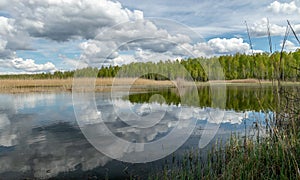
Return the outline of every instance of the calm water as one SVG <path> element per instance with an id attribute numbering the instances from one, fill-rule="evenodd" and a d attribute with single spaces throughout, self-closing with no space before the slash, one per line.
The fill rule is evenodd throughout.
<path id="1" fill-rule="evenodd" d="M 34 93 L 32 94 L 0 94 L 0 179 L 47 178 L 66 178 L 83 179 L 96 177 L 101 178 L 109 177 L 114 179 L 132 176 L 146 177 L 147 173 L 160 169 L 167 158 L 149 163 L 136 164 L 126 163 L 111 159 L 96 150 L 86 139 L 80 129 L 75 117 L 72 100 L 72 93 L 60 93 L 46 94 Z M 226 92 L 227 96 L 226 108 L 221 111 L 225 113 L 223 120 L 214 122 L 204 114 L 213 110 L 209 96 L 209 89 L 204 87 L 199 89 L 200 104 L 190 108 L 194 114 L 187 110 L 179 115 L 178 110 L 182 105 L 175 90 L 169 89 L 144 93 L 136 93 L 126 97 L 121 92 L 111 97 L 110 93 L 95 93 L 96 106 L 107 127 L 117 136 L 128 141 L 139 142 L 149 142 L 154 141 L 166 135 L 175 126 L 178 118 L 184 118 L 189 121 L 196 121 L 196 127 L 188 141 L 177 150 L 174 154 L 179 157 L 187 150 L 192 148 L 198 148 L 198 144 L 203 128 L 206 123 L 212 124 L 219 123 L 220 127 L 215 138 L 228 138 L 232 132 L 245 133 L 245 126 L 248 133 L 256 135 L 252 127 L 254 120 L 263 122 L 265 118 L 269 118 L 273 113 L 266 111 L 273 102 L 271 89 L 267 88 L 261 89 L 257 87 L 229 87 Z M 154 126 L 145 129 L 141 132 L 118 119 L 117 114 L 124 116 L 130 111 L 142 117 L 146 117 L 149 113 L 158 112 L 164 108 L 164 114 Z M 100 137 L 100 141 L 106 141 Z"/>

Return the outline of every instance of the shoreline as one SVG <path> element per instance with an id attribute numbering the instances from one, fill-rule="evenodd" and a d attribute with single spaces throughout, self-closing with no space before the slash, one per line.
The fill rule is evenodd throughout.
<path id="1" fill-rule="evenodd" d="M 38 80 L 30 79 L 26 80 L 18 79 L 0 79 L 0 93 L 24 93 L 47 92 L 72 92 L 73 77 L 69 79 L 36 79 Z M 276 86 L 277 81 L 271 82 L 273 81 L 250 79 L 237 79 L 233 80 L 225 80 L 223 81 L 217 80 L 205 82 L 195 82 L 196 87 L 207 86 L 213 84 L 224 84 L 227 86 Z M 95 82 L 95 92 L 106 92 L 111 91 L 112 85 L 119 87 L 121 92 L 122 86 L 126 86 L 130 85 L 134 78 L 128 78 L 116 79 L 114 82 L 114 78 L 97 78 Z M 137 79 L 131 87 L 131 91 L 144 91 L 148 88 L 165 88 L 176 87 L 171 81 L 163 81 L 144 79 Z M 284 86 L 300 86 L 300 82 L 283 81 L 280 83 Z M 87 82 L 86 79 L 83 79 L 83 84 Z M 92 83 L 96 79 L 92 79 Z M 188 83 L 184 85 L 188 85 Z"/>

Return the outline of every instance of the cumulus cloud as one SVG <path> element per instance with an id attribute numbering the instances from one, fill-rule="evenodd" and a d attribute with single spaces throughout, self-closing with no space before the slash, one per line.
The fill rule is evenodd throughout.
<path id="1" fill-rule="evenodd" d="M 31 59 L 24 59 L 15 55 L 11 57 L 3 59 L 0 58 L 0 67 L 5 70 L 9 70 L 6 72 L 0 72 L 0 74 L 20 74 L 18 73 L 25 74 L 35 73 L 46 72 L 52 72 L 57 71 L 57 69 L 55 65 L 51 62 L 41 63 L 36 63 L 35 60 Z"/>
<path id="2" fill-rule="evenodd" d="M 156 62 L 166 60 L 172 60 L 181 59 L 181 57 L 180 56 L 176 56 L 173 52 L 169 52 L 169 51 L 164 53 L 160 53 L 148 51 L 148 50 L 139 49 L 135 52 L 134 57 L 134 59 L 139 62 L 145 62 L 151 60 L 152 62 Z"/>
<path id="3" fill-rule="evenodd" d="M 1 67 L 8 68 L 12 68 L 21 72 L 51 72 L 57 70 L 54 64 L 50 62 L 43 64 L 36 64 L 34 60 L 30 59 L 23 60 L 25 59 L 16 56 L 16 50 L 27 50 L 31 49 L 29 43 L 29 37 L 27 33 L 21 30 L 16 23 L 17 20 L 1 16 L 0 17 L 0 57 Z"/>
<path id="4" fill-rule="evenodd" d="M 14 51 L 15 50 L 26 50 L 31 49 L 28 43 L 29 37 L 27 33 L 20 30 L 17 26 L 15 22 L 15 19 L 8 18 L 1 16 L 0 17 L 0 41 L 2 38 L 2 41 L 6 41 L 6 44 L 5 49 L 8 50 Z"/>
<path id="5" fill-rule="evenodd" d="M 228 53 L 233 54 L 239 52 L 245 53 L 249 51 L 249 44 L 245 43 L 242 38 L 234 38 L 228 39 L 222 38 L 224 39 L 216 38 L 208 41 L 208 46 L 212 48 L 214 52 L 219 53 L 217 54 Z"/>
<path id="6" fill-rule="evenodd" d="M 250 35 L 253 37 L 266 37 L 267 35 L 268 18 L 263 18 L 258 21 L 257 21 L 250 26 Z M 280 25 L 269 22 L 270 32 L 271 36 L 284 36 L 286 31 L 286 28 L 287 24 L 283 25 Z M 296 34 L 300 33 L 300 24 L 292 24 L 291 22 L 291 25 L 296 33 Z M 286 22 L 285 20 L 284 22 Z"/>
<path id="7" fill-rule="evenodd" d="M 295 45 L 292 41 L 287 40 L 285 43 L 285 47 L 284 47 L 286 51 L 292 52 L 290 51 L 295 51 L 300 48 L 300 47 Z M 281 42 L 280 47 L 284 46 L 283 45 L 283 42 Z"/>
<path id="8" fill-rule="evenodd" d="M 267 36 L 267 28 L 268 22 L 267 18 L 263 18 L 259 21 L 254 23 L 253 26 L 250 27 L 251 35 L 257 37 Z M 282 26 L 270 23 L 269 24 L 270 28 L 270 32 L 272 36 L 282 36 L 284 35 L 286 30 L 286 26 Z"/>
<path id="9" fill-rule="evenodd" d="M 251 52 L 250 45 L 241 38 L 232 38 L 228 39 L 224 38 L 212 38 L 208 42 L 204 42 L 193 44 L 187 43 L 179 44 L 181 43 L 172 45 L 173 47 L 166 50 L 162 52 L 156 52 L 155 49 L 147 48 L 143 49 L 143 44 L 128 45 L 126 46 L 131 48 L 127 49 L 131 51 L 133 46 L 137 49 L 132 49 L 136 52 L 133 55 L 119 56 L 120 50 L 112 52 L 114 54 L 113 58 L 108 58 L 103 56 L 104 54 L 108 55 L 111 49 L 104 49 L 101 52 L 101 47 L 112 47 L 109 43 L 107 46 L 102 42 L 96 42 L 97 44 L 92 44 L 84 43 L 83 47 L 87 47 L 82 51 L 85 52 L 81 55 L 81 59 L 84 59 L 89 65 L 95 64 L 102 65 L 104 62 L 109 64 L 118 65 L 127 64 L 133 62 L 145 62 L 150 61 L 157 62 L 161 60 L 172 60 L 181 59 L 185 57 L 209 57 L 223 55 L 227 54 L 244 53 L 248 54 Z M 255 53 L 261 53 L 262 51 L 258 50 L 254 50 Z M 117 46 L 114 46 L 116 50 Z M 100 48 L 97 46 L 101 46 Z M 108 50 L 109 52 L 105 51 Z"/>
<path id="10" fill-rule="evenodd" d="M 80 59 L 87 62 L 88 64 L 108 62 L 116 63 L 116 61 L 123 62 L 123 61 L 120 57 L 120 52 L 125 51 L 135 51 L 135 55 L 136 60 L 144 61 L 145 57 L 149 53 L 154 53 L 148 56 L 148 61 L 151 60 L 155 61 L 162 60 L 173 59 L 173 55 L 172 51 L 177 47 L 182 44 L 191 42 L 191 39 L 187 35 L 181 34 L 177 34 L 171 35 L 167 30 L 159 28 L 152 22 L 148 20 L 143 19 L 139 19 L 139 20 L 123 23 L 101 32 L 97 35 L 95 39 L 91 40 L 81 43 L 82 53 Z"/>
<path id="11" fill-rule="evenodd" d="M 12 68 L 16 70 L 28 72 L 51 71 L 55 69 L 55 67 L 53 64 L 49 62 L 45 64 L 35 64 L 35 61 L 31 59 L 23 60 L 22 58 L 18 58 L 15 51 L 20 50 L 26 50 L 31 49 L 29 43 L 28 45 L 29 39 L 29 37 L 27 33 L 20 30 L 16 24 L 14 19 L 4 17 L 0 16 L 0 57 L 1 67 L 8 68 Z"/>
<path id="12" fill-rule="evenodd" d="M 0 42 L 0 52 L 4 51 L 7 43 L 8 42 L 3 40 L 1 41 Z"/>
<path id="13" fill-rule="evenodd" d="M 28 36 L 23 32 L 18 30 L 16 26 L 15 25 L 15 20 L 13 19 L 8 18 L 0 16 L 0 59 L 4 59 L 13 57 L 15 53 L 15 50 L 23 50 L 30 49 L 30 47 L 28 44 Z"/>
<path id="14" fill-rule="evenodd" d="M 12 53 L 12 52 L 6 49 L 7 41 L 2 39 L 1 38 L 0 36 L 0 58 L 6 57 L 11 55 Z"/>
<path id="15" fill-rule="evenodd" d="M 230 39 L 224 38 L 213 38 L 206 42 L 199 43 L 192 45 L 188 44 L 184 44 L 183 47 L 191 52 L 196 56 L 200 56 L 207 57 L 222 55 L 240 53 L 245 53 L 247 54 L 251 52 L 250 45 L 247 43 L 241 38 L 228 38 Z M 261 51 L 257 50 L 253 51 L 258 53 Z"/>
<path id="16" fill-rule="evenodd" d="M 296 2 L 294 1 L 289 2 L 291 3 L 281 3 L 277 1 L 275 1 L 271 3 L 268 7 L 268 9 L 275 13 L 279 14 L 280 13 L 289 14 L 300 13 L 300 7 L 296 5 Z"/>
<path id="17" fill-rule="evenodd" d="M 21 3 L 17 0 L 14 0 L 6 6 L 9 9 L 12 16 L 16 18 L 16 23 L 23 27 L 25 30 L 29 32 L 31 36 L 48 38 L 57 41 L 65 41 L 74 38 L 82 37 L 88 39 L 94 38 L 99 32 L 101 28 L 111 26 L 126 21 L 139 19 L 143 17 L 143 13 L 137 10 L 131 11 L 125 8 L 118 2 L 106 0 L 91 0 L 87 1 L 83 0 L 77 1 L 79 0 L 47 0 L 43 1 L 37 0 L 26 0 Z"/>
<path id="18" fill-rule="evenodd" d="M 37 64 L 32 60 L 26 60 L 16 57 L 16 51 L 30 49 L 30 47 L 26 42 L 30 42 L 27 37 L 47 38 L 56 41 L 66 41 L 72 39 L 88 39 L 88 41 L 81 44 L 81 48 L 85 50 L 86 54 L 91 54 L 85 59 L 89 58 L 93 61 L 101 56 L 98 52 L 108 52 L 119 44 L 112 39 L 103 46 L 99 46 L 98 40 L 94 39 L 96 35 L 106 28 L 122 22 L 132 21 L 136 21 L 143 18 L 143 12 L 136 10 L 129 10 L 125 8 L 118 2 L 106 0 L 100 0 L 82 1 L 72 0 L 68 1 L 62 0 L 48 0 L 44 1 L 32 0 L 26 0 L 21 2 L 14 0 L 9 3 L 1 3 L 2 8 L 9 12 L 12 18 L 0 17 L 0 57 L 1 61 L 6 60 L 5 67 L 9 65 L 18 70 L 23 69 L 30 72 L 47 71 L 52 71 L 56 67 L 51 63 L 41 64 Z M 118 57 L 119 54 L 113 53 L 108 56 L 112 59 Z M 152 30 L 148 22 L 147 28 L 150 28 L 147 33 Z M 122 32 L 118 38 L 122 39 Z M 127 30 L 123 27 L 124 33 Z M 3 62 L 2 67 L 5 66 Z"/>
<path id="19" fill-rule="evenodd" d="M 117 65 L 119 66 L 121 65 L 130 63 L 135 62 L 137 61 L 133 55 L 121 55 L 113 59 L 112 63 L 115 67 Z"/>
<path id="20" fill-rule="evenodd" d="M 124 63 L 124 64 L 136 61 L 142 62 L 149 61 L 170 60 L 181 59 L 185 57 L 202 56 L 206 57 L 225 54 L 231 54 L 239 52 L 242 53 L 250 53 L 250 47 L 248 43 L 244 42 L 242 38 L 221 39 L 217 38 L 212 39 L 207 42 L 192 43 L 191 39 L 188 35 L 175 33 L 176 34 L 170 34 L 170 32 L 164 29 L 158 27 L 152 22 L 141 18 L 139 21 L 129 22 L 115 26 L 111 29 L 109 29 L 98 34 L 95 39 L 81 43 L 82 53 L 80 57 L 81 60 L 86 62 L 90 65 L 101 65 L 104 63 L 117 64 Z M 133 51 L 134 53 L 131 58 L 128 58 L 129 61 L 125 61 L 120 55 L 125 51 Z"/>
<path id="21" fill-rule="evenodd" d="M 30 59 L 25 59 L 25 60 L 22 58 L 16 58 L 12 60 L 11 59 L 10 63 L 12 67 L 19 70 L 23 70 L 29 72 L 52 72 L 56 70 L 56 68 L 54 64 L 50 62 L 48 62 L 44 64 L 36 64 L 34 60 Z"/>

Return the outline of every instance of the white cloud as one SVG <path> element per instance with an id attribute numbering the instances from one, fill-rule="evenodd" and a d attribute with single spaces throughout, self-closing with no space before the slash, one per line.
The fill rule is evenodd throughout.
<path id="1" fill-rule="evenodd" d="M 90 42 L 84 42 L 80 44 L 80 46 L 83 50 L 84 49 L 87 54 L 95 54 L 101 52 L 101 48 L 96 45 L 96 43 L 90 43 L 93 41 L 88 41 Z"/>
<path id="2" fill-rule="evenodd" d="M 173 53 L 173 50 L 182 44 L 191 42 L 191 39 L 187 35 L 181 34 L 177 34 L 171 35 L 167 30 L 159 28 L 152 22 L 148 20 L 141 19 L 139 20 L 120 24 L 111 28 L 106 29 L 97 35 L 95 39 L 91 40 L 81 43 L 82 53 L 80 57 L 81 60 L 88 63 L 89 65 L 105 63 L 118 64 L 125 61 L 124 59 L 119 57 L 121 52 L 126 51 L 134 51 L 135 61 L 155 61 L 171 59 L 175 58 L 179 55 Z M 132 63 L 132 58 L 130 59 Z"/>
<path id="3" fill-rule="evenodd" d="M 9 9 L 12 16 L 16 18 L 16 23 L 21 26 L 31 35 L 37 37 L 44 37 L 58 41 L 65 41 L 74 38 L 80 37 L 88 39 L 94 38 L 96 34 L 98 34 L 101 28 L 111 26 L 126 21 L 139 19 L 143 18 L 143 12 L 137 10 L 131 11 L 125 8 L 118 2 L 106 0 L 91 0 L 87 1 L 69 0 L 46 0 L 42 1 L 38 0 L 30 0 L 22 1 L 14 0 L 6 6 Z"/>
<path id="4" fill-rule="evenodd" d="M 249 54 L 251 52 L 250 45 L 247 43 L 241 38 L 228 38 L 230 39 L 224 38 L 215 38 L 211 39 L 207 42 L 198 43 L 193 45 L 189 44 L 184 44 L 182 47 L 193 53 L 196 56 L 208 57 L 222 55 L 228 54 L 243 53 Z M 262 51 L 256 50 L 253 51 L 257 53 L 261 52 Z"/>
<path id="5" fill-rule="evenodd" d="M 136 62 L 136 58 L 135 60 L 134 55 L 119 55 L 119 56 L 115 58 L 112 60 L 112 64 L 115 66 L 117 65 L 119 66 L 124 64 L 128 64 L 134 62 Z"/>
<path id="6" fill-rule="evenodd" d="M 235 38 L 225 39 L 215 38 L 211 39 L 207 42 L 201 42 L 193 44 L 188 36 L 180 34 L 171 35 L 166 30 L 157 28 L 152 22 L 145 20 L 143 21 L 133 22 L 122 24 L 114 28 L 100 33 L 95 40 L 90 40 L 81 44 L 81 47 L 83 51 L 80 58 L 82 61 L 86 62 L 90 65 L 96 66 L 102 65 L 104 62 L 109 64 L 118 65 L 125 64 L 137 61 L 140 62 L 152 61 L 157 62 L 161 60 L 170 60 L 181 59 L 184 57 L 200 57 L 198 56 L 207 57 L 226 54 L 245 53 L 250 53 L 250 47 L 248 43 L 244 42 L 242 38 Z M 124 51 L 133 51 L 135 56 L 125 59 L 119 56 Z"/>
<path id="7" fill-rule="evenodd" d="M 285 45 L 284 49 L 289 52 L 295 51 L 300 48 L 300 47 L 295 45 L 292 41 L 287 40 L 285 43 Z M 284 46 L 283 45 L 283 42 L 281 42 L 280 47 Z"/>
<path id="8" fill-rule="evenodd" d="M 172 60 L 181 59 L 181 57 L 175 55 L 173 50 L 171 51 L 166 52 L 162 53 L 154 52 L 148 50 L 144 50 L 139 48 L 140 49 L 137 49 L 134 55 L 134 59 L 137 61 L 142 62 L 146 62 L 150 60 L 153 62 L 157 62 L 167 60 Z M 181 55 L 183 55 L 182 53 Z"/>
<path id="9" fill-rule="evenodd" d="M 131 0 L 120 0 L 124 6 L 139 9 L 144 11 L 145 17 L 163 17 L 176 20 L 180 22 L 196 28 L 199 27 L 199 31 L 198 32 L 202 35 L 211 35 L 213 36 L 234 31 L 234 32 L 239 31 L 244 29 L 242 22 L 246 19 L 257 19 L 265 9 L 268 4 L 264 1 L 242 0 L 226 0 L 215 2 L 216 1 L 206 0 L 197 1 L 195 0 L 188 0 L 184 1 L 178 0 L 169 1 L 153 0 L 145 0 L 141 3 L 137 3 Z"/>
<path id="10" fill-rule="evenodd" d="M 117 25 L 98 34 L 95 39 L 81 43 L 82 53 L 80 57 L 80 60 L 88 63 L 89 65 L 96 66 L 102 65 L 104 62 L 110 64 L 118 64 L 122 63 L 125 64 L 136 61 L 141 62 L 152 61 L 156 62 L 160 60 L 170 60 L 181 59 L 185 57 L 201 56 L 208 57 L 225 54 L 233 54 L 238 52 L 243 53 L 250 53 L 250 48 L 249 44 L 244 42 L 242 38 L 221 39 L 217 38 L 212 39 L 207 42 L 203 42 L 193 43 L 187 32 L 183 32 L 186 34 L 180 34 L 176 32 L 172 34 L 165 29 L 157 27 L 156 24 L 148 20 L 141 19 L 137 21 L 133 21 Z M 124 51 L 134 51 L 134 60 L 132 57 L 128 59 L 129 61 L 124 60 L 120 55 Z M 177 24 L 178 25 L 172 28 L 183 28 Z"/>
<path id="11" fill-rule="evenodd" d="M 192 30 L 203 36 L 212 36 L 221 35 L 225 33 L 235 33 L 239 31 L 245 27 L 243 26 L 221 26 L 215 25 L 213 26 L 205 26 L 193 27 Z"/>
<path id="12" fill-rule="evenodd" d="M 78 69 L 87 67 L 87 64 L 78 60 L 79 59 L 72 59 L 62 55 L 60 55 L 61 60 L 62 58 L 62 62 L 61 64 L 62 66 L 66 66 L 69 70 L 74 70 L 78 68 Z M 59 70 L 62 71 L 64 70 Z"/>
<path id="13" fill-rule="evenodd" d="M 30 49 L 28 42 L 29 37 L 26 32 L 21 31 L 17 26 L 15 22 L 15 19 L 8 18 L 0 16 L 0 57 L 1 67 L 8 68 L 12 68 L 19 71 L 32 72 L 36 72 L 45 71 L 47 72 L 52 71 L 56 69 L 54 65 L 53 64 L 49 62 L 45 64 L 35 64 L 35 60 L 29 59 L 23 60 L 22 58 L 18 58 L 15 51 L 18 50 L 26 50 Z"/>
<path id="14" fill-rule="evenodd" d="M 5 17 L 0 16 L 0 34 L 3 35 L 11 34 L 14 30 L 15 31 L 14 27 L 13 26 L 13 20 Z"/>
<path id="15" fill-rule="evenodd" d="M 44 64 L 36 64 L 34 60 L 30 59 L 23 60 L 25 59 L 21 58 L 15 58 L 10 61 L 11 67 L 12 67 L 19 70 L 23 70 L 29 72 L 52 72 L 56 70 L 56 69 L 55 65 L 50 62 L 48 62 Z"/>
<path id="16" fill-rule="evenodd" d="M 208 41 L 208 46 L 212 48 L 214 52 L 218 53 L 219 54 L 225 53 L 229 54 L 233 54 L 239 52 L 244 53 L 248 52 L 250 48 L 249 45 L 250 44 L 245 43 L 242 38 L 234 38 L 228 39 L 222 38 L 224 39 L 216 38 Z"/>
<path id="17" fill-rule="evenodd" d="M 0 53 L 4 51 L 5 51 L 6 46 L 7 42 L 7 41 L 0 39 Z"/>
<path id="18" fill-rule="evenodd" d="M 9 49 L 7 49 L 8 39 L 9 35 L 11 35 L 14 29 L 11 24 L 11 22 L 8 18 L 2 17 L 0 15 L 0 59 L 12 56 L 13 55 L 13 51 Z"/>
<path id="19" fill-rule="evenodd" d="M 8 51 L 22 50 L 26 50 L 30 49 L 30 45 L 28 44 L 29 40 L 28 34 L 27 33 L 20 30 L 17 26 L 15 22 L 15 19 L 8 18 L 0 16 L 0 41 L 1 39 L 5 41 L 6 41 L 6 48 L 4 48 Z"/>
<path id="20" fill-rule="evenodd" d="M 283 13 L 284 14 L 289 14 L 300 13 L 300 8 L 296 5 L 295 1 L 291 1 L 290 3 L 281 3 L 277 1 L 275 1 L 271 3 L 268 7 L 268 9 L 275 13 L 279 14 Z"/>
<path id="21" fill-rule="evenodd" d="M 166 51 L 170 45 L 171 47 L 175 43 L 177 44 L 190 42 L 192 40 L 186 35 L 181 34 L 177 34 L 171 35 L 167 30 L 157 27 L 151 20 L 140 19 L 140 20 L 129 22 L 127 22 L 105 30 L 98 34 L 95 40 L 100 41 L 112 41 L 119 46 L 121 45 L 120 43 L 128 42 L 126 46 L 123 46 L 123 48 L 138 47 L 142 46 L 146 49 L 150 49 L 154 51 L 160 51 L 158 52 Z"/>
<path id="22" fill-rule="evenodd" d="M 267 28 L 268 22 L 267 18 L 263 18 L 259 21 L 254 23 L 250 28 L 250 35 L 254 36 L 255 37 L 267 36 Z M 284 36 L 286 30 L 286 26 L 280 26 L 275 24 L 269 23 L 270 29 L 270 34 L 273 36 Z"/>

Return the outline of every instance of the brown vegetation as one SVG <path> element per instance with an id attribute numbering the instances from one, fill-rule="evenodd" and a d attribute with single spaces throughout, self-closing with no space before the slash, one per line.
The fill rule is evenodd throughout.
<path id="1" fill-rule="evenodd" d="M 16 79 L 4 79 L 0 80 L 0 92 L 9 93 L 19 93 L 42 92 L 61 92 L 72 91 L 73 78 L 68 79 L 40 79 L 36 80 L 30 79 L 26 80 Z M 128 85 L 133 79 L 128 78 L 120 79 L 114 82 L 114 79 L 115 78 L 96 78 L 96 86 L 95 90 L 99 92 L 104 91 L 110 91 L 112 84 L 114 83 L 114 86 Z M 149 86 L 161 86 L 163 87 L 168 86 L 172 86 L 172 82 L 168 81 L 159 81 L 144 79 L 138 79 L 134 82 L 133 89 L 138 90 L 144 89 Z M 86 82 L 86 79 L 83 79 L 82 82 Z"/>
<path id="2" fill-rule="evenodd" d="M 0 79 L 0 92 L 7 93 L 19 93 L 42 92 L 68 92 L 72 91 L 73 78 L 67 79 L 25 79 L 27 80 L 19 79 Z M 111 90 L 112 85 L 116 86 L 120 86 L 119 90 L 122 90 L 122 86 L 130 85 L 133 80 L 134 82 L 131 88 L 131 91 L 142 91 L 147 88 L 156 87 L 174 87 L 173 82 L 169 81 L 162 81 L 146 79 L 138 78 L 140 79 L 126 78 L 119 79 L 109 78 L 97 78 L 95 82 L 95 89 L 92 89 L 98 92 L 106 92 Z M 272 85 L 271 81 L 259 81 L 255 79 L 235 79 L 237 80 L 214 81 L 211 83 L 225 83 L 229 85 L 232 84 L 239 85 L 237 84 L 246 85 L 268 84 Z M 206 86 L 210 84 L 210 82 L 194 82 L 198 86 Z M 284 82 L 283 85 L 288 85 L 290 84 L 295 85 L 300 83 Z M 82 84 L 87 83 L 87 79 L 82 79 Z M 75 83 L 81 83 L 81 80 L 77 79 Z M 92 78 L 92 82 L 88 83 L 94 83 Z"/>

